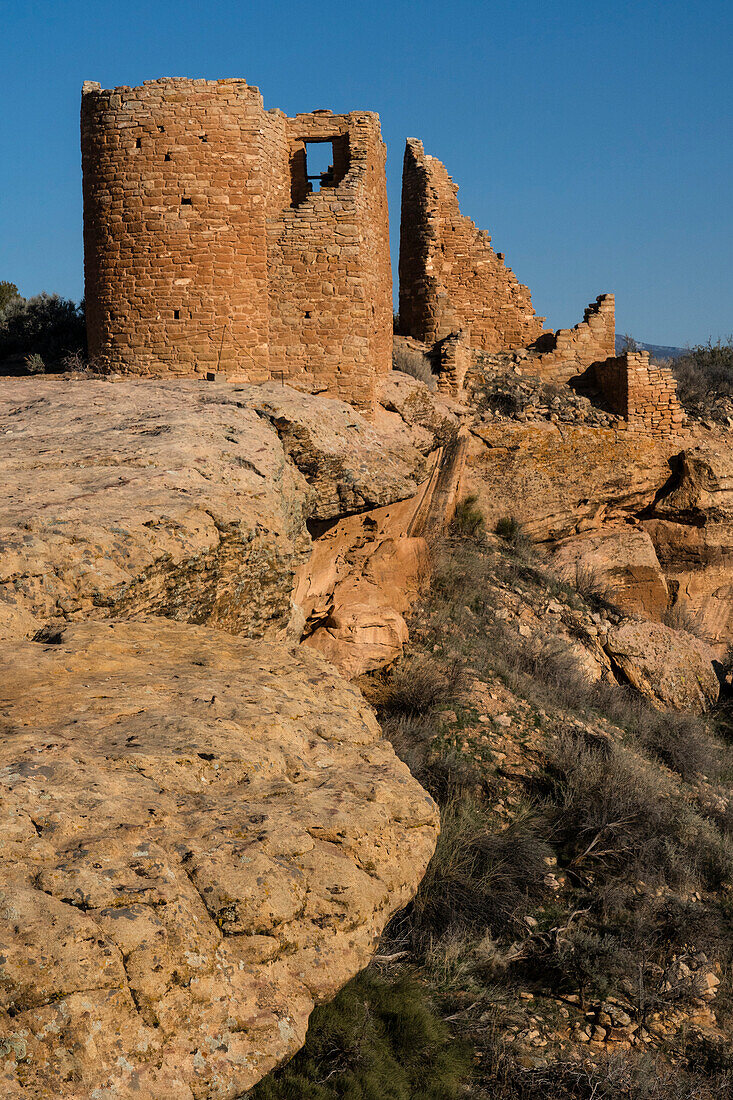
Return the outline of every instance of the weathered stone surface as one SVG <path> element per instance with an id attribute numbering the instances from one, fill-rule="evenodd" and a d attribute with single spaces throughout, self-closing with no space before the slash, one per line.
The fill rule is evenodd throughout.
<path id="1" fill-rule="evenodd" d="M 380 405 L 390 412 L 396 413 L 409 428 L 420 433 L 418 445 L 420 449 L 431 450 L 438 446 L 445 445 L 455 438 L 460 425 L 459 418 L 444 399 L 430 390 L 426 384 L 399 371 L 393 371 L 382 378 L 379 391 Z"/>
<path id="2" fill-rule="evenodd" d="M 407 535 L 418 503 L 413 499 L 346 518 L 330 526 L 315 540 L 309 562 L 299 571 L 294 600 L 303 617 L 303 644 L 322 652 L 348 679 L 390 663 L 400 656 L 408 633 L 403 615 L 416 596 L 420 585 L 429 573 L 429 555 L 425 539 Z"/>
<path id="3" fill-rule="evenodd" d="M 507 420 L 472 425 L 472 448 L 468 457 L 464 485 L 466 491 L 475 492 L 490 528 L 503 516 L 515 515 L 534 538 L 565 537 L 574 531 L 578 524 L 593 518 L 605 504 L 610 513 L 636 512 L 651 504 L 658 489 L 669 479 L 669 456 L 675 452 L 674 442 L 641 437 L 628 438 L 628 433 L 599 428 L 589 429 L 540 421 L 524 424 Z"/>
<path id="4" fill-rule="evenodd" d="M 360 512 L 413 496 L 428 473 L 424 460 L 400 431 L 377 431 L 346 404 L 313 395 L 304 402 L 303 395 L 289 388 L 270 383 L 262 386 L 244 388 L 242 392 L 257 411 L 277 432 L 285 451 L 307 480 L 315 499 L 311 507 L 311 517 L 321 520 L 329 520 L 349 513 Z"/>
<path id="5" fill-rule="evenodd" d="M 339 401 L 306 395 L 283 387 L 232 386 L 183 381 L 63 381 L 44 378 L 0 381 L 0 499 L 0 635 L 30 635 L 48 619 L 150 613 L 193 622 L 212 622 L 238 634 L 271 635 L 289 625 L 294 576 L 311 547 L 304 521 L 312 515 L 328 518 L 412 495 L 424 473 L 421 455 L 377 434 L 353 408 Z"/>
<path id="6" fill-rule="evenodd" d="M 394 755 L 363 699 L 315 653 L 261 641 L 243 640 L 212 628 L 149 620 L 76 623 L 60 628 L 55 645 L 20 641 L 5 651 L 0 689 L 0 781 L 2 788 L 0 1035 L 2 1096 L 54 1100 L 127 1097 L 185 1100 L 237 1097 L 302 1043 L 310 1009 L 361 968 L 390 913 L 410 899 L 436 843 L 437 814 L 433 804 Z"/>
<path id="7" fill-rule="evenodd" d="M 645 614 L 653 618 L 660 618 L 669 604 L 668 588 L 649 535 L 640 527 L 627 525 L 584 531 L 558 542 L 554 548 L 552 563 L 557 572 L 572 583 L 581 581 L 586 588 L 598 585 L 600 591 L 623 610 Z"/>
<path id="8" fill-rule="evenodd" d="M 733 451 L 726 433 L 717 431 L 710 442 L 684 451 L 674 463 L 673 476 L 655 503 L 651 517 L 644 521 L 673 591 L 681 605 L 694 615 L 721 655 L 733 635 Z"/>
<path id="9" fill-rule="evenodd" d="M 604 648 L 632 685 L 660 708 L 705 711 L 718 700 L 719 684 L 712 664 L 713 654 L 709 646 L 687 632 L 674 630 L 660 623 L 629 621 L 622 624 L 610 632 Z"/>

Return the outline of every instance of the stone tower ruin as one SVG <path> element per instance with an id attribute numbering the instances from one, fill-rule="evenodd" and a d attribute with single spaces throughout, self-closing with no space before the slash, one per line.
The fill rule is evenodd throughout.
<path id="1" fill-rule="evenodd" d="M 440 160 L 424 153 L 422 142 L 408 138 L 404 156 L 399 268 L 399 315 L 401 332 L 430 345 L 458 331 L 470 332 L 471 346 L 491 352 L 526 346 L 543 332 L 544 318 L 535 315 L 529 291 L 505 264 L 503 254 L 494 252 L 489 234 L 460 212 L 457 196 L 458 188 Z"/>
<path id="2" fill-rule="evenodd" d="M 391 369 L 392 291 L 385 175 L 385 150 L 376 113 L 358 111 L 339 116 L 323 110 L 288 118 L 281 110 L 265 110 L 259 91 L 242 80 L 162 79 L 106 91 L 90 81 L 83 86 L 81 117 L 86 302 L 90 354 L 105 368 L 142 374 L 235 377 L 255 382 L 283 378 L 340 397 L 367 412 L 374 406 L 377 377 Z M 317 173 L 309 170 L 309 154 L 322 153 L 326 145 L 331 167 Z"/>

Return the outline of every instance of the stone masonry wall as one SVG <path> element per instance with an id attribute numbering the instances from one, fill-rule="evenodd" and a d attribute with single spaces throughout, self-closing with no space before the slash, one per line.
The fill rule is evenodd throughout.
<path id="1" fill-rule="evenodd" d="M 268 225 L 268 251 L 270 267 L 270 356 L 289 379 L 305 368 L 326 391 L 364 408 L 371 406 L 377 376 L 391 369 L 392 343 L 392 286 L 389 243 L 385 167 L 386 152 L 380 137 L 378 116 L 364 112 L 339 117 L 321 111 L 315 115 L 299 115 L 288 123 L 291 147 L 297 151 L 304 141 L 337 134 L 348 140 L 348 169 L 339 186 L 305 195 L 297 205 L 285 208 Z"/>
<path id="2" fill-rule="evenodd" d="M 400 281 L 400 329 L 404 334 L 432 344 L 453 332 L 465 330 L 473 347 L 491 351 L 523 347 L 541 335 L 544 319 L 535 315 L 529 291 L 505 265 L 503 255 L 494 252 L 489 235 L 460 212 L 456 187 L 441 161 L 425 154 L 420 140 L 408 139 L 404 157 L 399 271 Z"/>
<path id="3" fill-rule="evenodd" d="M 596 383 L 608 403 L 625 421 L 624 427 L 627 431 L 647 435 L 668 435 L 679 432 L 686 418 L 677 397 L 675 379 L 669 368 L 651 365 L 648 352 L 627 352 L 595 364 L 594 370 Z"/>
<path id="4" fill-rule="evenodd" d="M 383 144 L 377 116 L 363 111 L 341 116 L 317 112 L 288 119 L 281 110 L 265 111 L 259 91 L 242 80 L 215 81 L 168 79 L 106 91 L 91 83 L 84 84 L 81 117 L 84 206 L 85 280 L 90 353 L 106 368 L 152 375 L 218 375 L 257 381 L 282 377 L 340 397 L 368 412 L 374 405 L 376 376 L 391 368 L 392 304 Z M 334 170 L 318 192 L 306 178 L 306 141 L 333 142 Z"/>
<path id="5" fill-rule="evenodd" d="M 439 392 L 448 393 L 455 398 L 459 397 L 463 390 L 465 377 L 472 363 L 472 356 L 471 349 L 462 332 L 453 333 L 439 341 L 433 349 L 433 356 L 436 366 L 438 378 L 437 388 Z"/>
<path id="6" fill-rule="evenodd" d="M 596 362 L 603 361 L 615 355 L 615 301 L 613 293 L 600 296 L 585 309 L 583 321 L 571 329 L 562 329 L 553 334 L 546 333 L 539 337 L 530 348 L 533 368 L 544 380 L 564 382 L 583 373 Z"/>

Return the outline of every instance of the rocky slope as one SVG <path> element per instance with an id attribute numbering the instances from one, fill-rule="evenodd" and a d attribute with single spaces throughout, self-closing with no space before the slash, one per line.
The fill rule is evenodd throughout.
<path id="1" fill-rule="evenodd" d="M 657 710 L 713 707 L 719 686 L 707 645 L 660 622 L 676 607 L 702 615 L 721 656 L 732 619 L 729 437 L 693 424 L 683 438 L 660 442 L 628 437 L 606 412 L 560 387 L 538 390 L 514 363 L 509 377 L 472 376 L 463 405 L 444 399 L 408 376 L 388 376 L 374 425 L 340 402 L 281 387 L 33 378 L 0 384 L 2 506 L 0 510 L 0 778 L 5 787 L 2 880 L 8 933 L 0 979 L 2 1072 L 9 1097 L 153 1096 L 181 1100 L 238 1096 L 302 1043 L 310 1010 L 364 965 L 387 918 L 414 895 L 436 842 L 436 809 L 381 737 L 372 713 L 346 680 L 393 664 L 409 640 L 406 618 L 435 566 L 434 542 L 461 496 L 472 493 L 484 522 L 541 540 L 546 556 L 540 569 L 516 543 L 512 568 L 459 565 L 438 577 L 438 607 L 415 618 L 411 693 L 456 649 L 471 669 L 472 687 L 458 703 L 446 698 L 439 743 L 492 766 L 476 781 L 485 792 L 507 784 L 491 813 L 513 828 L 511 809 L 552 764 L 557 724 L 593 745 L 626 736 L 583 710 L 634 684 Z M 695 802 L 695 835 L 704 836 L 704 815 L 726 817 L 722 791 L 703 777 L 694 796 L 669 784 L 648 789 L 671 807 Z M 549 668 L 555 700 L 512 682 L 517 675 L 543 682 Z M 583 1020 L 567 1007 L 572 1050 Z M 595 1006 L 595 1028 L 615 1019 L 610 1008 Z M 704 768 L 691 741 L 684 766 Z M 491 669 L 485 648 L 498 641 L 501 657 Z M 456 790 L 448 770 L 433 791 Z M 699 950 L 695 971 L 716 977 Z M 659 759 L 678 759 L 666 741 Z"/>
<path id="2" fill-rule="evenodd" d="M 360 680 L 399 752 L 440 804 L 443 830 L 433 862 L 413 904 L 388 927 L 379 970 L 395 983 L 412 974 L 427 986 L 457 1042 L 470 1044 L 474 1061 L 462 1084 L 467 1095 L 494 1100 L 634 1097 L 643 1100 L 713 1099 L 730 1094 L 732 937 L 728 897 L 733 879 L 731 831 L 730 749 L 711 720 L 691 715 L 702 682 L 717 697 L 717 684 L 706 648 L 692 636 L 624 613 L 594 593 L 584 595 L 553 573 L 551 557 L 518 540 L 463 533 L 458 525 L 439 551 L 432 587 L 412 610 L 406 656 L 388 672 Z M 626 684 L 620 668 L 626 654 L 629 678 L 648 694 L 649 704 Z"/>
<path id="3" fill-rule="evenodd" d="M 502 516 L 514 515 L 532 537 L 557 549 L 560 570 L 590 569 L 622 606 L 656 619 L 672 606 L 697 619 L 702 630 L 722 657 L 730 640 L 733 617 L 731 518 L 733 514 L 732 437 L 729 428 L 690 418 L 682 434 L 664 439 L 632 437 L 610 416 L 598 418 L 584 407 L 578 412 L 578 396 L 569 386 L 553 385 L 545 405 L 522 394 L 523 388 L 537 389 L 527 364 L 511 362 L 502 371 L 477 367 L 467 380 L 467 419 L 471 437 L 463 490 L 475 494 L 490 530 Z"/>

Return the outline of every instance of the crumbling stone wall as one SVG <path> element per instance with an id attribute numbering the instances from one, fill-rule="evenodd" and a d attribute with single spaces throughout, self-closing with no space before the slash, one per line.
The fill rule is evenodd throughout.
<path id="1" fill-rule="evenodd" d="M 685 416 L 677 397 L 676 382 L 670 368 L 652 365 L 647 351 L 624 353 L 595 364 L 594 371 L 597 386 L 612 409 L 625 420 L 624 429 L 638 434 L 669 435 L 678 432 L 684 423 Z"/>
<path id="2" fill-rule="evenodd" d="M 215 81 L 168 79 L 104 91 L 96 84 L 84 84 L 81 112 L 86 296 L 90 353 L 109 369 L 156 375 L 219 375 L 257 381 L 281 377 L 346 399 L 367 412 L 374 406 L 376 377 L 391 368 L 392 304 L 383 144 L 377 115 L 365 112 L 336 116 L 325 110 L 288 119 L 281 110 L 265 111 L 259 91 L 242 80 Z M 318 191 L 306 174 L 308 141 L 332 142 L 333 168 Z"/>
<path id="3" fill-rule="evenodd" d="M 437 389 L 441 392 L 447 393 L 456 398 L 462 393 L 466 374 L 472 363 L 471 349 L 463 332 L 453 333 L 437 342 L 433 350 L 433 359 L 438 377 Z"/>
<path id="4" fill-rule="evenodd" d="M 404 157 L 399 269 L 400 287 L 399 310 L 400 328 L 403 333 L 430 344 L 460 330 L 467 331 L 473 347 L 491 351 L 524 347 L 541 334 L 544 318 L 535 316 L 529 291 L 504 264 L 504 256 L 494 252 L 489 235 L 460 212 L 456 187 L 441 161 L 425 154 L 421 141 L 408 139 Z"/>
<path id="5" fill-rule="evenodd" d="M 585 309 L 583 321 L 571 329 L 562 329 L 553 334 L 546 333 L 539 337 L 530 348 L 533 369 L 544 379 L 563 383 L 583 373 L 595 363 L 615 356 L 615 299 L 613 294 L 602 294 Z"/>

